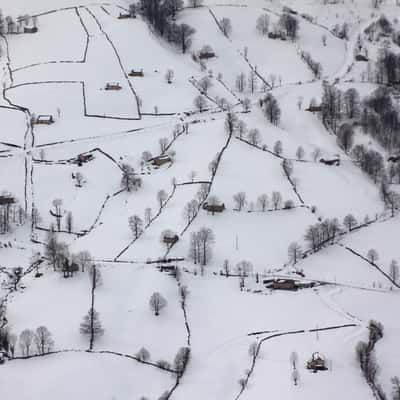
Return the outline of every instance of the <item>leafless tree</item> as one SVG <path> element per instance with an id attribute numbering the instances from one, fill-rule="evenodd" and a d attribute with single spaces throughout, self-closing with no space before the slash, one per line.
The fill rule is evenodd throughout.
<path id="1" fill-rule="evenodd" d="M 66 216 L 66 223 L 67 231 L 70 233 L 72 233 L 73 229 L 73 217 L 72 212 L 68 212 Z"/>
<path id="2" fill-rule="evenodd" d="M 61 229 L 61 221 L 63 214 L 62 207 L 63 203 L 62 199 L 54 199 L 52 203 L 52 204 L 54 208 L 53 215 L 54 215 L 56 219 L 57 229 L 59 232 Z"/>
<path id="3" fill-rule="evenodd" d="M 208 90 L 212 85 L 212 83 L 209 77 L 208 76 L 204 76 L 198 83 L 198 84 L 202 92 L 202 94 L 207 95 L 208 91 Z"/>
<path id="4" fill-rule="evenodd" d="M 183 348 L 180 348 L 174 360 L 174 368 L 176 372 L 177 372 L 179 376 L 182 376 L 185 370 L 190 358 L 190 348 L 186 347 L 181 347 Z"/>
<path id="5" fill-rule="evenodd" d="M 368 261 L 369 260 L 371 263 L 375 264 L 376 262 L 379 258 L 377 251 L 374 249 L 370 249 L 367 254 Z"/>
<path id="6" fill-rule="evenodd" d="M 206 108 L 207 106 L 207 102 L 204 96 L 200 95 L 199 95 L 195 97 L 194 101 L 194 105 L 199 112 L 203 112 Z"/>
<path id="7" fill-rule="evenodd" d="M 173 80 L 174 76 L 174 71 L 171 69 L 169 69 L 166 71 L 165 78 L 168 84 L 171 84 Z"/>
<path id="8" fill-rule="evenodd" d="M 80 325 L 80 333 L 90 337 L 90 349 L 92 349 L 94 341 L 105 333 L 100 320 L 99 314 L 94 308 L 90 308 L 87 314 L 83 318 L 83 320 Z"/>
<path id="9" fill-rule="evenodd" d="M 344 217 L 343 224 L 349 231 L 353 231 L 351 230 L 357 225 L 357 221 L 355 217 L 351 214 L 349 214 Z"/>
<path id="10" fill-rule="evenodd" d="M 245 122 L 241 120 L 239 120 L 237 124 L 237 127 L 236 131 L 238 135 L 238 136 L 241 140 L 243 137 L 247 132 L 247 126 Z"/>
<path id="11" fill-rule="evenodd" d="M 167 150 L 169 142 L 168 138 L 164 137 L 159 139 L 160 152 L 163 153 Z"/>
<path id="12" fill-rule="evenodd" d="M 166 194 L 165 190 L 161 189 L 162 190 L 159 190 L 157 194 L 157 198 L 160 208 L 162 208 L 165 204 L 166 201 L 168 197 L 167 192 Z"/>
<path id="13" fill-rule="evenodd" d="M 134 239 L 136 239 L 142 234 L 143 230 L 143 222 L 141 218 L 137 215 L 132 215 L 134 216 L 130 216 L 128 220 L 129 225 L 134 237 Z"/>
<path id="14" fill-rule="evenodd" d="M 48 328 L 44 326 L 39 326 L 36 330 L 34 337 L 34 341 L 37 348 L 38 354 L 43 354 L 48 353 L 52 349 L 54 345 L 54 341 L 51 333 L 48 329 Z"/>
<path id="15" fill-rule="evenodd" d="M 150 354 L 148 350 L 143 347 L 136 353 L 135 357 L 141 361 L 144 362 L 148 361 L 150 358 Z"/>
<path id="16" fill-rule="evenodd" d="M 303 160 L 304 158 L 305 153 L 303 147 L 301 146 L 299 146 L 296 151 L 296 156 L 297 160 Z"/>
<path id="17" fill-rule="evenodd" d="M 151 223 L 152 215 L 152 209 L 149 207 L 148 206 L 145 210 L 144 215 L 145 213 L 145 222 L 146 228 Z"/>
<path id="18" fill-rule="evenodd" d="M 236 206 L 236 208 L 238 211 L 242 211 L 243 208 L 247 202 L 245 192 L 239 192 L 233 196 L 234 201 Z"/>
<path id="19" fill-rule="evenodd" d="M 76 172 L 75 176 L 76 186 L 80 188 L 82 187 L 85 182 L 85 179 L 82 173 L 80 172 Z"/>
<path id="20" fill-rule="evenodd" d="M 129 192 L 137 190 L 141 185 L 141 178 L 136 176 L 134 169 L 132 166 L 124 162 L 121 166 L 122 173 L 121 184 L 121 188 L 128 191 Z"/>
<path id="21" fill-rule="evenodd" d="M 259 130 L 256 128 L 250 130 L 248 135 L 248 139 L 251 144 L 257 147 L 261 139 L 261 135 Z"/>
<path id="22" fill-rule="evenodd" d="M 257 202 L 262 212 L 265 212 L 268 206 L 268 195 L 266 194 L 262 194 L 258 197 Z"/>
<path id="23" fill-rule="evenodd" d="M 231 21 L 229 18 L 223 17 L 219 22 L 221 29 L 223 33 L 228 38 L 232 31 L 232 26 Z"/>
<path id="24" fill-rule="evenodd" d="M 277 140 L 274 145 L 273 150 L 275 154 L 280 155 L 282 154 L 283 150 L 282 142 L 279 140 Z"/>
<path id="25" fill-rule="evenodd" d="M 290 262 L 294 264 L 293 265 L 297 263 L 300 258 L 302 254 L 302 250 L 300 245 L 296 242 L 293 242 L 289 245 L 288 250 L 288 254 Z"/>
<path id="26" fill-rule="evenodd" d="M 269 26 L 270 20 L 268 14 L 261 14 L 257 19 L 256 24 L 256 28 L 259 34 L 263 35 L 264 36 L 268 35 L 269 30 Z"/>
<path id="27" fill-rule="evenodd" d="M 239 91 L 237 92 L 243 93 L 246 87 L 246 77 L 244 73 L 242 72 L 237 76 L 236 81 L 236 89 Z"/>
<path id="28" fill-rule="evenodd" d="M 256 359 L 258 351 L 258 343 L 256 342 L 250 343 L 248 351 L 249 355 L 252 359 Z"/>
<path id="29" fill-rule="evenodd" d="M 276 210 L 282 206 L 282 196 L 280 192 L 276 191 L 275 190 L 272 194 L 271 200 L 274 208 L 274 210 Z"/>
<path id="30" fill-rule="evenodd" d="M 149 304 L 152 311 L 154 312 L 155 316 L 159 315 L 161 310 L 167 305 L 167 300 L 158 292 L 154 292 L 150 298 Z"/>
<path id="31" fill-rule="evenodd" d="M 399 268 L 398 263 L 396 260 L 392 260 L 389 267 L 389 275 L 393 281 L 397 283 L 399 279 Z"/>
<path id="32" fill-rule="evenodd" d="M 76 257 L 79 265 L 80 265 L 82 273 L 83 271 L 84 273 L 86 266 L 87 268 L 90 264 L 91 260 L 91 254 L 87 251 L 82 251 L 78 253 Z"/>
<path id="33" fill-rule="evenodd" d="M 30 352 L 34 337 L 34 333 L 31 329 L 26 329 L 21 332 L 19 339 L 19 344 L 23 355 L 28 356 L 30 355 Z"/>

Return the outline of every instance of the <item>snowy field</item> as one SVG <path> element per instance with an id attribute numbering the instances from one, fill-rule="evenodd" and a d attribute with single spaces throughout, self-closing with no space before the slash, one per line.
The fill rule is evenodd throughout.
<path id="1" fill-rule="evenodd" d="M 363 172 L 352 153 L 342 150 L 334 133 L 323 124 L 320 111 L 306 111 L 312 102 L 318 108 L 323 99 L 324 84 L 331 83 L 342 91 L 355 87 L 363 100 L 379 86 L 365 81 L 369 64 L 353 61 L 359 35 L 384 12 L 390 20 L 400 15 L 394 0 L 388 0 L 376 11 L 368 0 L 344 0 L 339 3 L 306 0 L 203 0 L 203 7 L 185 7 L 170 18 L 177 24 L 190 24 L 196 31 L 186 38 L 187 52 L 160 37 L 139 12 L 136 18 L 118 18 L 128 11 L 129 0 L 102 2 L 66 0 L 5 0 L 1 6 L 3 16 L 37 15 L 38 33 L 7 34 L 0 39 L 0 124 L 0 400 L 90 399 L 107 400 L 250 400 L 268 397 L 285 400 L 335 399 L 374 399 L 354 354 L 358 341 L 368 341 L 368 323 L 372 318 L 384 324 L 384 335 L 375 348 L 379 371 L 376 378 L 390 400 L 391 378 L 399 374 L 400 356 L 397 343 L 400 328 L 396 318 L 400 281 L 389 267 L 393 260 L 400 262 L 398 209 L 392 217 L 381 196 L 381 185 Z M 307 230 L 325 220 L 337 218 L 340 224 L 351 213 L 361 225 L 367 216 L 373 223 L 346 230 L 315 252 Z M 278 24 L 286 5 L 299 24 L 296 41 L 261 36 L 255 27 L 258 16 L 267 14 L 271 32 Z M 51 353 L 42 355 L 33 339 L 28 358 L 22 331 L 46 325 L 54 341 Z M 391 152 L 360 130 L 358 122 L 343 120 L 355 124 L 354 143 L 382 153 L 384 167 Z M 262 101 L 266 95 L 273 95 L 280 109 L 280 122 L 271 123 Z M 103 330 L 95 335 L 96 324 L 89 326 L 89 336 L 80 332 L 81 322 L 93 307 Z M 312 373 L 305 365 L 315 351 L 326 357 L 327 371 Z M 13 354 L 8 347 L 5 364 L 1 364 L 4 328 L 19 338 Z M 385 39 L 364 44 L 372 61 L 376 60 L 385 44 Z M 317 79 L 300 54 L 304 50 L 323 68 Z M 166 302 L 158 317 L 150 306 L 150 297 L 157 291 Z M 190 350 L 190 359 L 181 372 L 174 357 L 183 346 Z M 290 356 L 295 351 L 298 356 L 299 383 L 294 386 Z M 208 44 L 216 56 L 199 62 L 199 51 Z M 340 39 L 333 29 L 348 23 L 348 40 Z M 228 18 L 233 29 L 225 36 L 221 30 L 221 19 Z M 89 270 L 94 263 L 102 280 L 95 285 Z M 340 166 L 323 165 L 319 159 L 340 158 Z M 248 79 L 252 71 L 257 71 L 256 86 L 252 92 Z M 259 351 L 253 364 L 248 347 L 255 343 Z M 290 178 L 284 173 L 283 161 L 294 165 Z M 367 261 L 369 249 L 377 250 L 375 265 Z M 236 199 L 239 192 L 246 194 L 241 211 Z M 230 133 L 229 117 L 241 122 L 242 133 L 236 123 Z M 144 347 L 150 355 L 141 361 L 137 352 Z M 245 89 L 238 88 L 238 75 L 244 73 Z M 205 210 L 213 200 L 218 202 L 215 213 Z M 301 290 L 291 287 L 292 279 L 307 286 Z M 205 266 L 193 255 L 208 254 Z M 48 230 L 60 218 L 61 224 L 52 235 Z M 45 115 L 53 117 L 50 124 L 39 124 Z M 394 41 L 388 40 L 392 52 L 400 53 Z M 54 202 L 57 198 L 63 202 L 57 211 Z M 267 195 L 264 210 L 259 198 Z M 11 194 L 17 203 L 7 206 Z M 200 87 L 208 76 L 209 88 Z M 165 244 L 165 231 L 173 242 Z M 208 242 L 203 241 L 205 232 L 211 233 Z M 170 84 L 165 74 L 173 70 Z M 275 289 L 266 286 L 275 278 Z M 139 220 L 136 233 L 132 218 Z M 399 192 L 398 183 L 388 187 Z M 251 145 L 255 128 L 259 134 Z M 67 268 L 76 269 L 71 278 Z M 205 103 L 199 108 L 199 95 Z"/>

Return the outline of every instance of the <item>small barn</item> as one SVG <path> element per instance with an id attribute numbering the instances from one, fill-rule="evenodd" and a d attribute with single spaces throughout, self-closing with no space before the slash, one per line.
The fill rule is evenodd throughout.
<path id="1" fill-rule="evenodd" d="M 154 166 L 159 167 L 167 163 L 171 163 L 172 161 L 172 159 L 167 155 L 160 155 L 149 160 L 150 163 Z"/>
<path id="2" fill-rule="evenodd" d="M 79 271 L 79 267 L 77 263 L 71 262 L 70 262 L 66 257 L 63 264 L 62 273 L 63 271 L 63 277 L 66 278 L 73 277 L 74 272 L 78 272 Z"/>
<path id="3" fill-rule="evenodd" d="M 91 161 L 95 159 L 94 158 L 93 154 L 89 153 L 90 154 L 79 154 L 75 160 L 74 161 L 78 166 L 82 166 L 83 164 Z"/>
<path id="4" fill-rule="evenodd" d="M 205 51 L 200 51 L 198 55 L 199 59 L 203 60 L 204 58 L 205 60 L 216 57 L 216 55 L 213 51 L 209 50 Z"/>
<path id="5" fill-rule="evenodd" d="M 140 71 L 136 71 L 133 69 L 127 74 L 131 77 L 144 77 L 143 69 L 140 69 Z"/>
<path id="6" fill-rule="evenodd" d="M 397 163 L 399 160 L 400 162 L 400 155 L 392 155 L 388 158 L 388 162 Z"/>
<path id="7" fill-rule="evenodd" d="M 176 235 L 164 235 L 163 238 L 163 243 L 167 244 L 171 246 L 178 242 L 179 240 L 179 236 L 175 234 Z"/>
<path id="8" fill-rule="evenodd" d="M 319 162 L 329 166 L 340 166 L 340 160 L 339 158 L 331 159 L 327 160 L 323 158 L 322 157 L 319 161 Z"/>
<path id="9" fill-rule="evenodd" d="M 277 290 L 297 291 L 298 289 L 298 287 L 295 280 L 289 279 L 277 279 L 279 280 L 274 280 L 272 283 L 272 289 Z"/>
<path id="10" fill-rule="evenodd" d="M 206 201 L 203 205 L 203 209 L 210 212 L 214 215 L 214 213 L 221 213 L 225 210 L 225 206 L 224 203 L 220 204 L 208 204 Z"/>
<path id="11" fill-rule="evenodd" d="M 306 110 L 306 111 L 311 112 L 321 112 L 322 110 L 322 106 L 318 105 L 320 106 L 316 105 L 318 106 L 309 106 Z"/>
<path id="12" fill-rule="evenodd" d="M 122 89 L 121 85 L 117 82 L 108 82 L 107 84 L 106 82 L 105 90 L 120 90 Z"/>
<path id="13" fill-rule="evenodd" d="M 126 12 L 125 13 L 121 12 L 120 12 L 118 16 L 118 19 L 126 19 L 135 18 L 137 17 L 133 14 Z"/>
<path id="14" fill-rule="evenodd" d="M 365 55 L 361 53 L 360 53 L 355 56 L 355 60 L 361 62 L 368 62 L 369 60 L 369 58 Z"/>
<path id="15" fill-rule="evenodd" d="M 326 364 L 327 364 L 325 359 L 320 353 L 316 352 L 315 351 L 312 355 L 311 359 L 307 362 L 307 369 L 311 370 L 314 372 L 327 370 L 328 369 Z"/>
<path id="16" fill-rule="evenodd" d="M 1 197 L 0 195 L 0 206 L 5 205 L 7 205 L 14 204 L 16 201 L 14 197 L 6 195 L 2 195 Z"/>
<path id="17" fill-rule="evenodd" d="M 34 121 L 34 124 L 39 125 L 50 125 L 54 123 L 55 122 L 53 116 L 51 115 L 38 115 Z"/>
<path id="18" fill-rule="evenodd" d="M 35 26 L 25 26 L 24 29 L 24 33 L 28 33 L 31 34 L 36 33 L 38 32 L 38 28 Z"/>

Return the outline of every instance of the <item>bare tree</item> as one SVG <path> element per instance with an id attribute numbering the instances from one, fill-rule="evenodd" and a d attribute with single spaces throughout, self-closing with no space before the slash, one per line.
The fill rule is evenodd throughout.
<path id="1" fill-rule="evenodd" d="M 208 90 L 212 85 L 212 83 L 209 77 L 208 76 L 204 76 L 198 83 L 198 84 L 202 92 L 202 94 L 207 95 L 208 91 Z"/>
<path id="2" fill-rule="evenodd" d="M 259 130 L 256 128 L 250 130 L 248 135 L 248 139 L 251 144 L 257 147 L 261 139 L 261 135 Z"/>
<path id="3" fill-rule="evenodd" d="M 145 213 L 145 222 L 146 226 L 149 226 L 150 222 L 151 224 L 152 214 L 152 209 L 149 207 L 148 206 L 145 210 L 144 215 Z"/>
<path id="4" fill-rule="evenodd" d="M 280 192 L 274 191 L 272 194 L 271 200 L 274 208 L 274 210 L 276 210 L 281 207 L 282 203 L 282 196 Z"/>
<path id="5" fill-rule="evenodd" d="M 290 356 L 289 360 L 291 364 L 293 369 L 297 369 L 298 358 L 298 354 L 294 351 L 290 354 Z"/>
<path id="6" fill-rule="evenodd" d="M 280 155 L 282 154 L 283 150 L 282 142 L 279 140 L 277 140 L 274 145 L 273 150 L 275 154 Z"/>
<path id="7" fill-rule="evenodd" d="M 212 254 L 212 245 L 215 241 L 215 236 L 213 232 L 210 228 L 204 227 L 198 231 L 198 238 L 199 244 L 200 256 L 199 260 L 202 267 L 207 265 L 209 262 L 211 258 Z"/>
<path id="8" fill-rule="evenodd" d="M 262 194 L 258 197 L 257 202 L 262 212 L 265 212 L 268 206 L 268 195 L 266 194 Z"/>
<path id="9" fill-rule="evenodd" d="M 236 130 L 239 138 L 242 139 L 243 137 L 247 132 L 247 126 L 245 122 L 241 120 L 239 120 L 237 124 L 237 128 Z"/>
<path id="10" fill-rule="evenodd" d="M 141 218 L 137 215 L 132 215 L 134 216 L 130 216 L 128 220 L 130 228 L 133 234 L 135 240 L 136 239 L 143 233 L 143 222 Z"/>
<path id="11" fill-rule="evenodd" d="M 296 156 L 297 160 L 303 160 L 304 158 L 305 152 L 302 146 L 299 146 L 296 151 Z"/>
<path id="12" fill-rule="evenodd" d="M 34 337 L 34 333 L 31 329 L 26 329 L 21 332 L 19 339 L 19 344 L 22 352 L 24 356 L 29 356 Z"/>
<path id="13" fill-rule="evenodd" d="M 237 76 L 236 81 L 236 89 L 239 91 L 237 92 L 243 93 L 246 87 L 246 77 L 244 73 L 242 72 Z"/>
<path id="14" fill-rule="evenodd" d="M 295 264 L 296 264 L 301 257 L 302 253 L 302 249 L 300 245 L 296 242 L 293 242 L 289 245 L 288 250 L 288 254 L 290 262 L 294 265 Z"/>
<path id="15" fill-rule="evenodd" d="M 252 359 L 256 359 L 258 351 L 258 343 L 256 342 L 250 343 L 248 351 L 249 355 Z"/>
<path id="16" fill-rule="evenodd" d="M 171 84 L 173 80 L 174 76 L 174 71 L 171 69 L 169 69 L 166 71 L 165 78 L 168 84 Z"/>
<path id="17" fill-rule="evenodd" d="M 351 214 L 349 214 L 344 217 L 343 224 L 349 231 L 353 231 L 351 230 L 357 225 L 357 221 L 355 217 Z"/>
<path id="18" fill-rule="evenodd" d="M 90 337 L 90 349 L 93 349 L 93 344 L 96 339 L 104 334 L 104 330 L 101 323 L 98 312 L 92 307 L 88 312 L 83 318 L 83 320 L 80 325 L 80 333 Z"/>
<path id="19" fill-rule="evenodd" d="M 208 104 L 204 96 L 200 95 L 199 95 L 195 97 L 194 101 L 194 105 L 199 112 L 203 112 L 206 108 Z"/>
<path id="20" fill-rule="evenodd" d="M 144 362 L 148 361 L 150 358 L 150 354 L 148 350 L 143 347 L 136 353 L 135 357 L 141 361 Z"/>
<path id="21" fill-rule="evenodd" d="M 396 260 L 392 260 L 389 267 L 389 275 L 393 281 L 397 283 L 399 279 L 399 268 L 398 263 Z"/>
<path id="22" fill-rule="evenodd" d="M 187 298 L 189 294 L 190 293 L 188 287 L 184 285 L 180 285 L 182 286 L 179 286 L 179 294 L 181 301 L 182 305 L 184 306 L 186 302 Z"/>
<path id="23" fill-rule="evenodd" d="M 37 348 L 38 354 L 43 354 L 48 353 L 52 349 L 54 345 L 54 341 L 51 333 L 48 329 L 48 328 L 44 326 L 39 326 L 36 330 L 34 337 L 34 341 Z"/>
<path id="24" fill-rule="evenodd" d="M 241 211 L 247 202 L 246 200 L 246 196 L 245 192 L 239 192 L 233 196 L 234 201 L 237 209 L 239 211 Z"/>
<path id="25" fill-rule="evenodd" d="M 186 347 L 181 347 L 175 357 L 174 362 L 174 368 L 176 372 L 177 372 L 179 376 L 182 376 L 185 370 L 190 358 L 190 348 Z"/>
<path id="26" fill-rule="evenodd" d="M 268 14 L 262 14 L 257 18 L 256 25 L 257 32 L 263 36 L 264 36 L 268 35 L 269 30 L 269 26 L 270 20 Z"/>
<path id="27" fill-rule="evenodd" d="M 66 216 L 66 223 L 67 231 L 70 233 L 72 233 L 73 229 L 73 217 L 72 212 L 68 212 Z"/>
<path id="28" fill-rule="evenodd" d="M 90 265 L 91 259 L 91 254 L 87 251 L 82 251 L 78 253 L 76 257 L 79 264 L 81 268 L 81 271 L 84 272 L 86 267 L 87 267 Z"/>
<path id="29" fill-rule="evenodd" d="M 377 251 L 374 249 L 370 249 L 367 254 L 367 257 L 369 261 L 373 264 L 375 264 L 379 257 Z"/>
<path id="30" fill-rule="evenodd" d="M 162 189 L 158 191 L 157 195 L 157 199 L 159 203 L 160 208 L 162 208 L 165 204 L 166 201 L 168 197 L 167 192 L 166 194 L 165 190 Z"/>
<path id="31" fill-rule="evenodd" d="M 149 304 L 152 311 L 154 312 L 155 316 L 159 315 L 161 310 L 167 305 L 167 300 L 158 292 L 154 292 L 150 298 Z"/>
<path id="32" fill-rule="evenodd" d="M 159 139 L 160 152 L 163 153 L 167 150 L 169 142 L 168 138 L 164 137 Z"/>
<path id="33" fill-rule="evenodd" d="M 223 17 L 219 22 L 219 24 L 223 34 L 228 38 L 232 31 L 232 26 L 231 21 L 229 18 Z"/>
<path id="34" fill-rule="evenodd" d="M 62 207 L 63 203 L 62 199 L 54 199 L 52 203 L 52 204 L 54 208 L 53 215 L 56 219 L 57 229 L 59 232 L 61 229 L 61 221 L 63 214 Z"/>
<path id="35" fill-rule="evenodd" d="M 82 173 L 80 172 L 76 172 L 75 177 L 76 187 L 77 187 L 81 188 L 85 182 L 86 182 L 84 177 Z"/>
<path id="36" fill-rule="evenodd" d="M 133 190 L 137 190 L 141 185 L 141 178 L 136 176 L 134 169 L 132 166 L 124 162 L 121 166 L 122 173 L 121 184 L 121 188 L 130 192 Z"/>

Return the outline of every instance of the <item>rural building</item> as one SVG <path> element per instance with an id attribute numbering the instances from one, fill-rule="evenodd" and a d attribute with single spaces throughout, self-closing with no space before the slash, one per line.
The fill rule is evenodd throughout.
<path id="1" fill-rule="evenodd" d="M 318 105 L 320 106 L 309 106 L 306 110 L 306 111 L 311 112 L 321 112 L 322 110 L 322 106 Z"/>
<path id="2" fill-rule="evenodd" d="M 105 87 L 105 90 L 121 90 L 122 88 L 118 82 L 108 82 Z"/>
<path id="3" fill-rule="evenodd" d="M 79 270 L 79 265 L 73 262 L 70 263 L 68 259 L 66 258 L 65 257 L 62 270 L 64 278 L 67 278 L 72 277 L 74 272 L 78 272 Z"/>
<path id="4" fill-rule="evenodd" d="M 400 155 L 393 155 L 388 158 L 388 162 L 390 162 L 397 163 L 400 159 Z"/>
<path id="5" fill-rule="evenodd" d="M 5 195 L 1 195 L 3 196 L 0 196 L 0 206 L 5 205 L 14 204 L 16 202 L 14 197 Z"/>
<path id="6" fill-rule="evenodd" d="M 198 56 L 200 60 L 207 59 L 205 60 L 216 57 L 215 53 L 213 51 L 209 50 L 205 51 L 200 51 Z"/>
<path id="7" fill-rule="evenodd" d="M 368 62 L 369 60 L 369 58 L 365 55 L 360 53 L 356 55 L 355 58 L 356 61 L 364 62 Z"/>
<path id="8" fill-rule="evenodd" d="M 220 204 L 208 204 L 206 201 L 203 205 L 203 209 L 207 211 L 212 212 L 212 214 L 216 213 L 221 213 L 225 210 L 225 206 L 224 203 Z"/>
<path id="9" fill-rule="evenodd" d="M 129 13 L 123 13 L 121 12 L 118 17 L 118 19 L 126 19 L 135 18 L 137 17 L 133 14 Z"/>
<path id="10" fill-rule="evenodd" d="M 160 155 L 149 160 L 150 163 L 154 166 L 159 167 L 167 163 L 171 163 L 172 161 L 172 159 L 167 155 Z"/>
<path id="11" fill-rule="evenodd" d="M 326 360 L 320 353 L 316 352 L 314 353 L 313 353 L 311 358 L 307 363 L 307 369 L 312 370 L 315 372 L 318 371 L 323 371 L 328 369 L 326 365 Z"/>
<path id="12" fill-rule="evenodd" d="M 24 28 L 24 33 L 29 33 L 31 34 L 36 33 L 38 32 L 38 28 L 33 26 L 32 27 L 26 26 Z"/>
<path id="13" fill-rule="evenodd" d="M 166 272 L 175 273 L 176 271 L 176 266 L 174 265 L 162 265 L 158 266 L 158 268 L 160 271 L 161 272 Z"/>
<path id="14" fill-rule="evenodd" d="M 53 116 L 51 115 L 38 115 L 34 121 L 34 124 L 39 125 L 50 125 L 54 123 L 55 122 Z"/>
<path id="15" fill-rule="evenodd" d="M 322 157 L 319 161 L 319 162 L 330 166 L 334 165 L 336 166 L 340 166 L 340 159 L 338 158 L 327 160 L 326 160 L 323 158 Z"/>
<path id="16" fill-rule="evenodd" d="M 135 71 L 133 68 L 129 73 L 128 75 L 131 77 L 144 77 L 143 69 L 139 70 L 141 71 Z"/>
<path id="17" fill-rule="evenodd" d="M 163 243 L 167 244 L 171 246 L 175 244 L 175 243 L 179 241 L 179 239 L 178 235 L 174 234 L 175 235 L 164 235 L 163 238 Z"/>
<path id="18" fill-rule="evenodd" d="M 78 166 L 82 166 L 82 164 L 83 164 L 90 161 L 94 160 L 94 158 L 93 154 L 79 154 L 75 160 L 74 161 Z"/>

